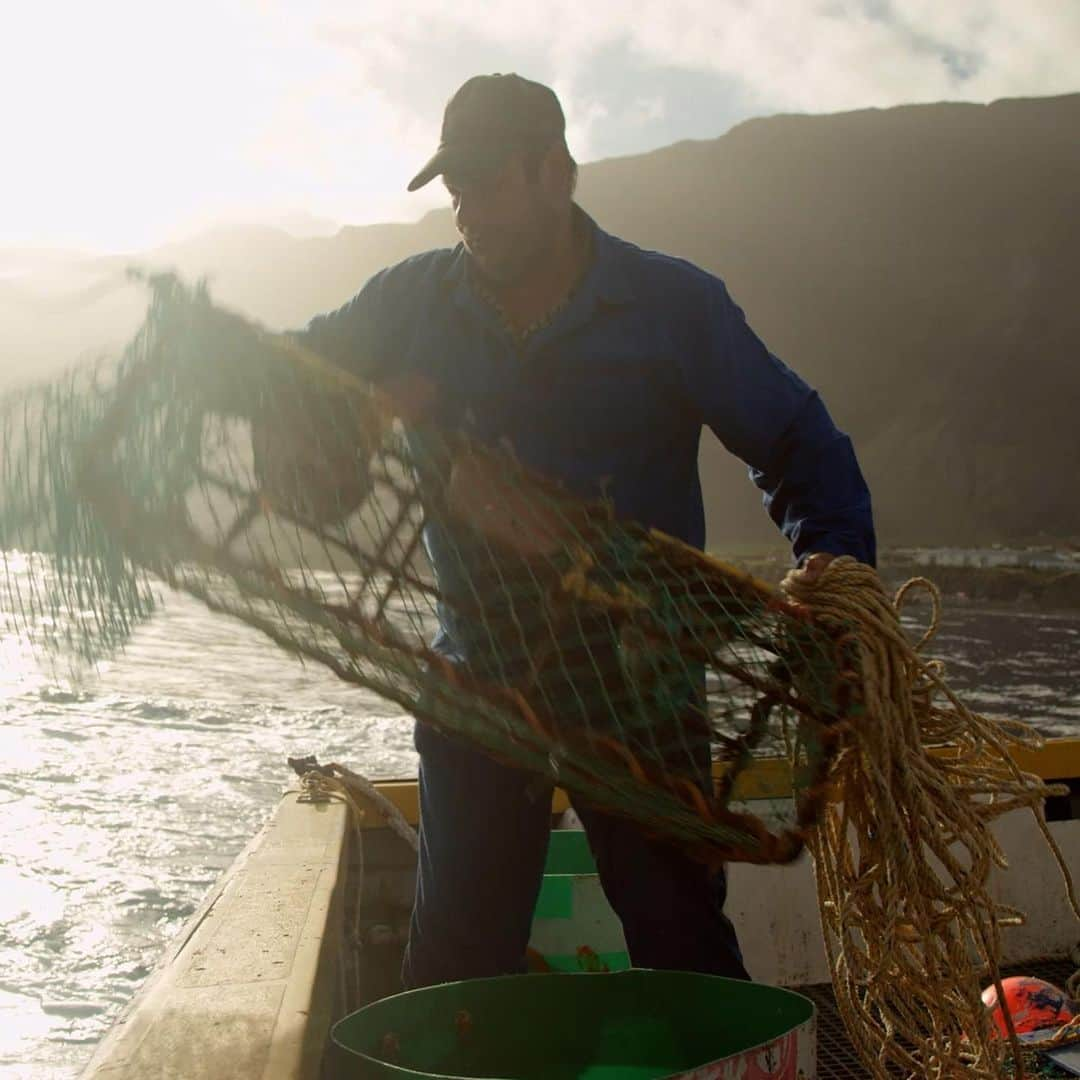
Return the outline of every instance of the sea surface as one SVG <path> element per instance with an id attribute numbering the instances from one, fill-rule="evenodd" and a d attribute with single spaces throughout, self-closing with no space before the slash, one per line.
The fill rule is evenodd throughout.
<path id="1" fill-rule="evenodd" d="M 73 1077 L 201 898 L 271 812 L 290 780 L 286 756 L 310 753 L 345 763 L 373 777 L 415 774 L 410 725 L 395 709 L 316 666 L 304 666 L 237 621 L 209 613 L 194 600 L 170 594 L 162 610 L 136 631 L 124 653 L 78 683 L 49 668 L 13 633 L 0 639 L 0 1077 L 38 1080 Z M 947 660 L 950 680 L 980 712 L 1024 718 L 1051 736 L 1080 732 L 1080 613 L 1051 614 L 1015 609 L 996 611 L 948 606 L 940 635 L 930 652 Z M 907 619 L 914 634 L 920 612 Z"/>

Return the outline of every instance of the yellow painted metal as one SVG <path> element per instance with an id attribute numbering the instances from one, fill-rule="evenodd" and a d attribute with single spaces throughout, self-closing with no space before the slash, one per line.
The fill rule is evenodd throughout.
<path id="1" fill-rule="evenodd" d="M 1080 738 L 1048 739 L 1043 747 L 1035 751 L 1020 750 L 1013 757 L 1021 769 L 1049 780 L 1080 779 Z M 771 758 L 757 761 L 740 779 L 736 786 L 734 795 L 737 800 L 754 800 L 787 797 L 791 792 L 791 772 L 789 764 L 783 759 Z M 419 795 L 415 778 L 379 781 L 378 790 L 399 808 L 413 826 L 419 821 Z M 368 805 L 364 828 L 377 828 L 385 824 L 375 805 Z M 562 789 L 557 789 L 553 798 L 553 814 L 561 813 L 569 807 L 569 801 Z"/>
<path id="2" fill-rule="evenodd" d="M 1043 748 L 1037 751 L 1020 751 L 1014 755 L 1014 759 L 1022 770 L 1034 773 L 1044 779 L 1055 780 L 1080 779 L 1080 739 L 1061 738 L 1048 740 Z"/>

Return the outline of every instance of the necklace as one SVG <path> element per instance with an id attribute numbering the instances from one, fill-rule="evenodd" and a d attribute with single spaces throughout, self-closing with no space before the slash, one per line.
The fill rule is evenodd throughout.
<path id="1" fill-rule="evenodd" d="M 576 294 L 586 275 L 592 261 L 592 235 L 586 232 L 583 237 L 583 252 L 575 275 L 568 288 L 559 299 L 540 316 L 523 327 L 518 327 L 503 304 L 487 285 L 474 277 L 474 286 L 479 297 L 492 308 L 511 337 L 520 345 L 537 332 L 550 325 L 568 306 Z"/>

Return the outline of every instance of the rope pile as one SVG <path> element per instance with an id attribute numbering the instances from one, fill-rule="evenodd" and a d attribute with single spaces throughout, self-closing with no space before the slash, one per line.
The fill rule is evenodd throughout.
<path id="1" fill-rule="evenodd" d="M 936 588 L 923 578 L 908 582 L 892 601 L 872 569 L 841 557 L 810 584 L 789 576 L 787 588 L 823 622 L 846 634 L 857 654 L 858 704 L 831 771 L 836 793 L 810 835 L 825 941 L 838 1008 L 863 1063 L 873 1078 L 887 1078 L 890 1064 L 911 1078 L 1000 1077 L 1008 1051 L 1017 1063 L 1022 1060 L 1015 1033 L 1008 1044 L 992 1036 L 980 991 L 983 982 L 994 982 L 1003 1001 L 1000 979 L 1001 927 L 1022 923 L 1022 913 L 997 903 L 990 892 L 990 871 L 1007 866 L 1004 854 L 990 827 L 994 820 L 1016 809 L 1029 809 L 1059 865 L 1073 912 L 1080 913 L 1066 865 L 1046 826 L 1042 801 L 1067 790 L 1020 771 L 1008 751 L 1040 742 L 1025 725 L 996 722 L 971 712 L 946 685 L 940 665 L 919 655 L 939 627 L 940 600 Z M 900 609 L 918 589 L 928 592 L 933 604 L 931 624 L 919 643 L 911 645 L 900 625 Z"/>

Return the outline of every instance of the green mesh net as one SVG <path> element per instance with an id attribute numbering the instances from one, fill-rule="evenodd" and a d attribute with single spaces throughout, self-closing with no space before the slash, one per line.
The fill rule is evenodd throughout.
<path id="1" fill-rule="evenodd" d="M 0 407 L 0 550 L 5 551 L 0 607 L 13 627 L 53 650 L 90 660 L 119 648 L 138 622 L 152 615 L 156 585 L 163 582 L 259 629 L 271 640 L 503 760 L 550 779 L 593 806 L 632 818 L 705 858 L 773 862 L 793 859 L 822 804 L 829 763 L 848 712 L 849 660 L 845 638 L 766 585 L 669 537 L 617 518 L 608 502 L 581 500 L 526 469 L 505 449 L 487 447 L 425 419 L 423 386 L 372 386 L 213 304 L 205 291 L 164 276 L 149 279 L 152 298 L 145 323 L 120 360 L 6 397 Z M 739 783 L 755 755 L 781 749 L 788 759 L 797 797 L 754 814 L 739 798 Z"/>

